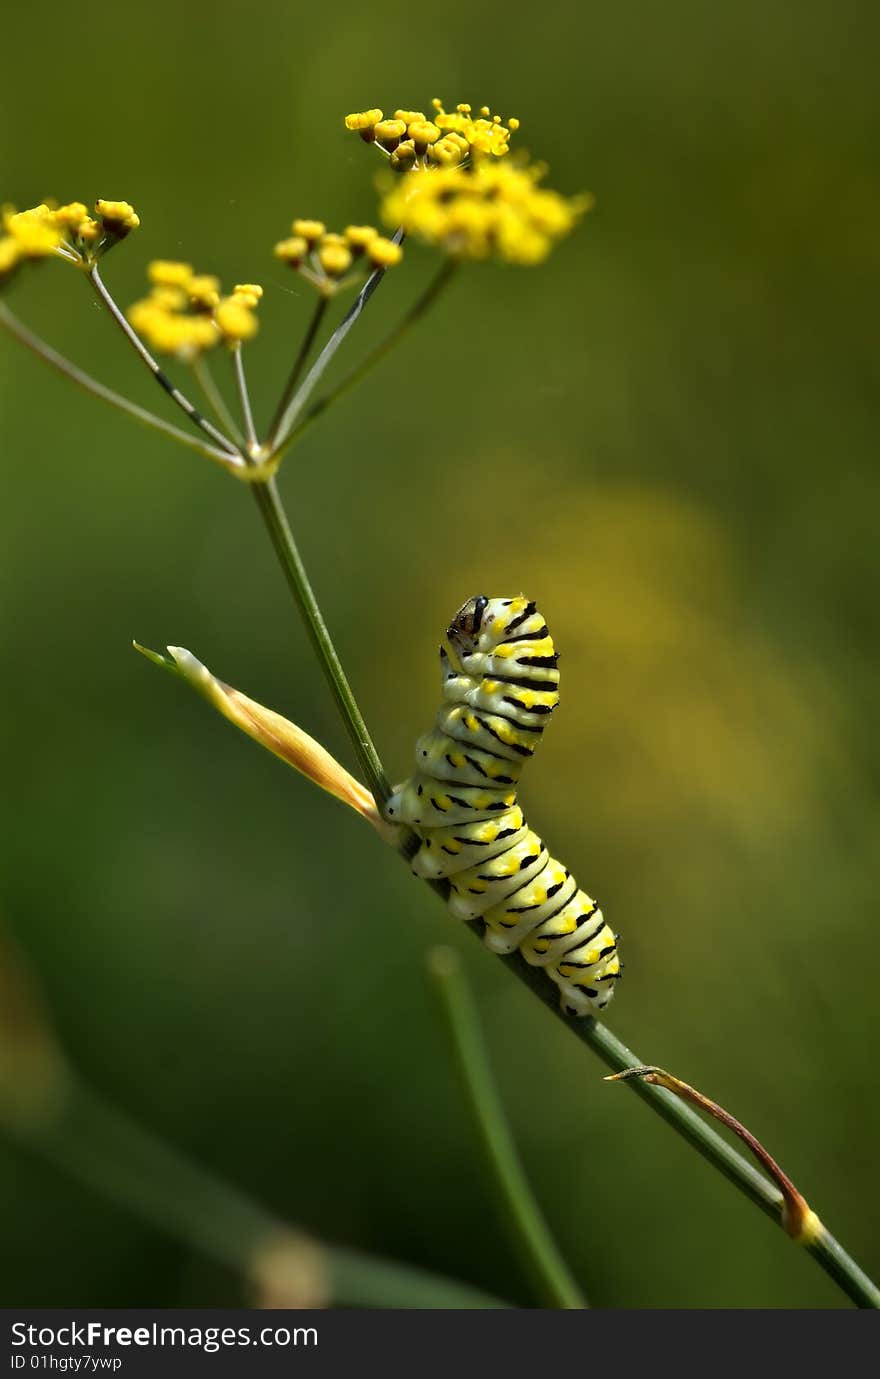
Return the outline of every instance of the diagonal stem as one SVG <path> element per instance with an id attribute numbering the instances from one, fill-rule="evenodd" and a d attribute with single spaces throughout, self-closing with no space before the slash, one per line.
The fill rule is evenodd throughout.
<path id="1" fill-rule="evenodd" d="M 244 439 L 215 380 L 206 357 L 202 354 L 196 354 L 191 363 L 192 372 L 204 397 L 224 431 L 240 446 L 244 444 Z"/>
<path id="2" fill-rule="evenodd" d="M 237 391 L 242 414 L 246 443 L 249 451 L 253 456 L 258 448 L 258 444 L 249 392 L 244 368 L 242 348 L 240 342 L 232 349 L 233 368 Z"/>
<path id="3" fill-rule="evenodd" d="M 267 446 L 271 450 L 275 447 L 281 427 L 289 405 L 298 385 L 306 363 L 328 307 L 330 298 L 323 293 L 318 299 L 283 392 L 279 401 L 268 432 Z"/>
<path id="4" fill-rule="evenodd" d="M 0 324 L 15 338 L 38 357 L 83 390 L 114 407 L 137 421 L 206 456 L 228 468 L 233 460 L 228 451 L 215 448 L 176 427 L 107 387 L 57 351 L 26 327 L 4 303 L 0 303 Z"/>
<path id="5" fill-rule="evenodd" d="M 510 1223 L 519 1250 L 543 1297 L 552 1308 L 583 1310 L 588 1305 L 560 1253 L 525 1175 L 492 1073 L 473 996 L 465 980 L 457 953 L 448 947 L 435 948 L 429 956 L 429 970 L 438 991 L 453 1052 L 469 1106 L 490 1170 L 492 1183 L 499 1196 L 505 1219 Z"/>
<path id="6" fill-rule="evenodd" d="M 422 317 L 453 278 L 458 262 L 447 258 L 424 291 L 396 325 L 360 363 L 331 390 L 308 407 L 290 433 L 285 444 L 291 444 L 335 401 L 364 378 L 391 350 L 405 333 Z"/>
<path id="7" fill-rule="evenodd" d="M 213 442 L 230 455 L 238 456 L 239 452 L 233 442 L 209 422 L 167 376 L 128 321 L 104 283 L 96 265 L 89 269 L 87 276 L 99 301 L 103 304 L 119 328 L 162 388 L 197 427 L 210 437 Z"/>
<path id="8" fill-rule="evenodd" d="M 384 277 L 387 270 L 383 267 L 375 270 L 369 277 L 349 310 L 321 351 L 317 359 L 290 400 L 276 428 L 275 450 L 282 447 L 293 429 L 311 395 L 340 347 L 360 316 Z M 393 237 L 393 242 L 401 244 L 405 233 L 399 228 Z"/>
<path id="9" fill-rule="evenodd" d="M 284 510 L 274 477 L 268 481 L 254 484 L 252 490 L 286 580 L 297 604 L 337 705 L 349 732 L 357 757 L 376 802 L 380 808 L 391 792 L 391 787 L 340 661 L 309 580 Z"/>

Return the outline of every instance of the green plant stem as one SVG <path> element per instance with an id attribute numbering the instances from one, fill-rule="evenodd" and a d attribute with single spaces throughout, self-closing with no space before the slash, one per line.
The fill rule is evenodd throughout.
<path id="1" fill-rule="evenodd" d="M 280 1248 L 302 1266 L 306 1288 L 322 1297 L 322 1302 L 391 1308 L 466 1309 L 505 1308 L 508 1304 L 459 1282 L 372 1255 L 326 1245 L 290 1227 L 131 1119 L 72 1075 L 65 1102 L 54 1120 L 19 1131 L 17 1137 L 57 1168 L 85 1183 L 88 1187 L 242 1275 L 253 1284 L 267 1281 L 260 1262 Z"/>
<path id="2" fill-rule="evenodd" d="M 379 267 L 368 278 L 351 307 L 324 346 L 312 367 L 291 397 L 274 430 L 275 436 L 274 452 L 282 449 L 310 397 L 338 350 L 364 310 L 371 297 L 383 279 L 387 270 Z M 404 237 L 403 230 L 398 230 L 393 237 L 394 243 L 401 243 Z"/>
<path id="3" fill-rule="evenodd" d="M 4 303 L 0 302 L 0 324 L 20 343 L 67 379 L 91 395 L 107 403 L 140 423 L 169 437 L 178 443 L 228 467 L 230 455 L 224 450 L 219 450 L 195 436 L 183 431 L 107 387 L 72 362 L 25 326 Z"/>
<path id="4" fill-rule="evenodd" d="M 779 1226 L 783 1225 L 783 1195 L 746 1159 L 725 1140 L 696 1112 L 667 1090 L 635 1078 L 626 1084 L 709 1162 Z M 566 1016 L 560 1009 L 555 992 L 540 968 L 531 967 L 516 953 L 502 959 L 514 973 L 580 1040 L 594 1051 L 606 1065 L 616 1072 L 640 1065 L 639 1057 L 599 1021 Z M 880 1290 L 823 1225 L 818 1238 L 804 1246 L 856 1305 L 863 1308 L 880 1308 Z"/>
<path id="5" fill-rule="evenodd" d="M 241 458 L 238 449 L 231 440 L 209 422 L 167 376 L 128 321 L 104 283 L 97 266 L 93 265 L 86 275 L 99 302 L 103 305 L 138 355 L 162 388 L 191 421 L 217 445 L 231 455 Z"/>
<path id="6" fill-rule="evenodd" d="M 389 796 L 388 780 L 346 678 L 297 551 L 274 481 L 254 486 L 254 492 L 289 585 L 300 608 L 373 793 L 380 809 Z M 693 1110 L 664 1089 L 635 1078 L 627 1085 L 704 1157 L 777 1224 L 782 1225 L 782 1195 L 761 1174 Z M 561 1011 L 555 989 L 540 969 L 527 965 L 518 952 L 501 959 L 558 1018 L 616 1072 L 647 1063 L 595 1019 L 569 1017 Z M 880 1291 L 824 1227 L 818 1239 L 805 1247 L 823 1268 L 859 1307 L 880 1308 Z M 478 936 L 482 927 L 477 920 L 470 927 Z M 401 850 L 406 856 L 408 839 L 403 838 Z M 442 884 L 431 887 L 443 895 Z"/>
<path id="7" fill-rule="evenodd" d="M 559 1251 L 525 1175 L 493 1076 L 474 1000 L 464 976 L 458 956 L 452 949 L 438 948 L 429 955 L 429 970 L 437 989 L 454 1056 L 475 1125 L 484 1150 L 493 1186 L 499 1195 L 505 1221 L 509 1224 L 522 1258 L 547 1306 L 578 1311 L 588 1305 Z"/>
<path id="8" fill-rule="evenodd" d="M 309 406 L 289 434 L 286 444 L 292 444 L 335 401 L 364 378 L 391 350 L 408 330 L 423 316 L 452 279 L 458 264 L 456 260 L 446 259 L 423 292 L 398 323 L 358 365 L 329 392 Z"/>
<path id="9" fill-rule="evenodd" d="M 248 386 L 244 367 L 242 346 L 239 342 L 232 350 L 233 369 L 242 416 L 246 443 L 249 452 L 253 455 L 258 448 L 258 444 Z"/>
<path id="10" fill-rule="evenodd" d="M 213 412 L 217 421 L 227 434 L 234 439 L 239 447 L 244 446 L 244 438 L 232 415 L 216 382 L 207 360 L 203 354 L 196 354 L 191 363 L 191 369 L 205 400 Z"/>
<path id="11" fill-rule="evenodd" d="M 329 305 L 330 298 L 322 293 L 318 299 L 286 384 L 279 401 L 268 432 L 267 446 L 271 452 L 275 448 L 288 407 L 293 397 L 315 340 Z"/>
<path id="12" fill-rule="evenodd" d="M 344 672 L 309 580 L 284 510 L 275 479 L 253 484 L 252 491 L 289 587 L 305 622 L 307 630 L 349 734 L 360 765 L 377 805 L 380 809 L 391 793 L 391 786 Z"/>

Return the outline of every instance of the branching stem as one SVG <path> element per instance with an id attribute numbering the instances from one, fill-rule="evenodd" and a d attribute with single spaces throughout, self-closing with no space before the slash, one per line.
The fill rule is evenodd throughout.
<path id="1" fill-rule="evenodd" d="M 322 294 L 318 299 L 286 384 L 278 403 L 268 434 L 267 445 L 270 450 L 275 449 L 288 408 L 294 395 L 317 335 L 326 313 L 330 299 L 327 295 Z"/>
<path id="2" fill-rule="evenodd" d="M 196 426 L 207 435 L 221 449 L 238 458 L 239 453 L 234 443 L 208 421 L 182 392 L 172 383 L 119 308 L 103 281 L 98 268 L 95 264 L 86 274 L 98 299 L 104 306 L 135 351 L 163 389 Z"/>
<path id="3" fill-rule="evenodd" d="M 40 359 L 86 392 L 112 406 L 141 423 L 167 436 L 176 442 L 200 453 L 228 468 L 231 460 L 228 450 L 220 450 L 176 427 L 107 387 L 57 351 L 23 324 L 5 304 L 0 301 L 0 324 L 23 345 Z"/>
<path id="4" fill-rule="evenodd" d="M 427 311 L 441 293 L 452 280 L 458 265 L 454 259 L 446 259 L 428 284 L 424 291 L 396 325 L 364 358 L 356 367 L 325 395 L 308 406 L 289 435 L 287 443 L 292 443 L 336 400 L 359 382 L 386 356 L 405 334 Z"/>
<path id="5" fill-rule="evenodd" d="M 204 355 L 200 353 L 195 355 L 191 363 L 192 371 L 205 399 L 225 433 L 234 439 L 240 449 L 244 444 L 244 438 L 215 380 L 208 361 Z"/>

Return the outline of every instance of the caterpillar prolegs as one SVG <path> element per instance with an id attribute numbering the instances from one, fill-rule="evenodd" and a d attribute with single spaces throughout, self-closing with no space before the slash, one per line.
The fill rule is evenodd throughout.
<path id="1" fill-rule="evenodd" d="M 620 972 L 616 939 L 597 904 L 580 889 L 568 869 L 551 857 L 541 838 L 527 824 L 517 801 L 517 781 L 558 701 L 558 659 L 551 636 L 535 604 L 523 597 L 504 599 L 479 596 L 466 601 L 451 623 L 440 651 L 443 699 L 434 728 L 416 743 L 416 773 L 390 797 L 385 810 L 390 821 L 409 824 L 421 842 L 411 865 L 416 876 L 449 881 L 448 907 L 457 919 L 484 921 L 484 942 L 495 953 L 508 954 L 518 949 L 529 964 L 542 967 L 559 988 L 561 1005 L 569 1014 L 593 1015 L 609 1004 Z"/>

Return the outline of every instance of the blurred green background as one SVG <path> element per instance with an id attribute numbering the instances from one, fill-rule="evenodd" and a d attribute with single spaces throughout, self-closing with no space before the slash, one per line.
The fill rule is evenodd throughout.
<path id="1" fill-rule="evenodd" d="M 451 612 L 474 591 L 537 597 L 562 652 L 562 706 L 522 792 L 531 815 L 622 932 L 626 972 L 609 1023 L 629 1045 L 723 1101 L 768 1144 L 833 1231 L 876 1274 L 877 992 L 876 502 L 878 217 L 875 4 L 552 3 L 455 14 L 337 6 L 135 3 L 89 16 L 36 0 L 5 19 L 0 195 L 22 207 L 43 198 L 129 197 L 143 227 L 107 264 L 105 278 L 124 304 L 140 295 L 148 258 L 181 256 L 227 280 L 265 283 L 261 334 L 248 353 L 259 415 L 267 415 L 306 319 L 310 297 L 269 252 L 297 213 L 340 226 L 375 218 L 375 157 L 341 126 L 346 110 L 467 100 L 520 116 L 519 144 L 550 163 L 552 186 L 597 194 L 596 210 L 542 269 L 471 268 L 396 356 L 310 432 L 282 470 L 282 489 L 333 634 L 389 770 L 399 779 L 437 702 L 435 643 Z M 84 1072 L 123 1107 L 276 1212 L 326 1238 L 413 1260 L 534 1306 L 489 1191 L 423 967 L 430 944 L 457 943 L 478 993 L 490 1048 L 525 1162 L 562 1248 L 596 1306 L 843 1306 L 831 1282 L 627 1091 L 602 1084 L 602 1066 L 486 954 L 358 823 L 132 653 L 130 639 L 189 646 L 224 678 L 295 719 L 351 764 L 349 748 L 244 487 L 81 395 L 0 338 L 0 682 L 3 806 L 0 908 L 43 982 L 60 1032 Z M 240 1300 L 238 1280 L 0 1141 L 1 1297 L 6 1304 L 224 1305 Z M 161 410 L 164 403 L 73 273 L 50 264 L 17 283 L 10 303 L 37 329 L 112 385 Z M 391 323 L 436 266 L 413 246 L 350 341 L 348 362 Z"/>

